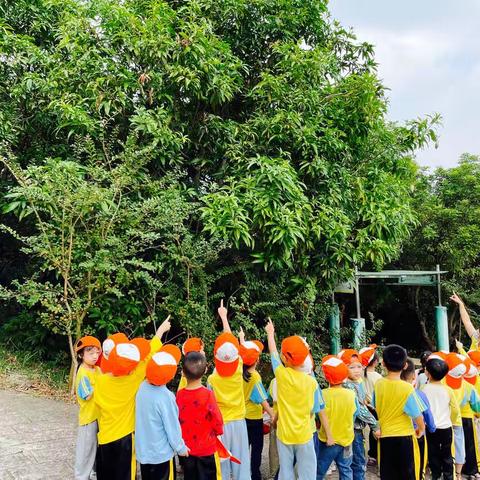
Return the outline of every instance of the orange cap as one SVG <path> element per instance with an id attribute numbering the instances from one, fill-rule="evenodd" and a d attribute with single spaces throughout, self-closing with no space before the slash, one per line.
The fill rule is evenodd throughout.
<path id="1" fill-rule="evenodd" d="M 86 347 L 95 347 L 101 350 L 101 346 L 100 341 L 96 338 L 92 336 L 86 336 L 82 337 L 76 342 L 75 347 L 75 352 L 77 353 L 82 349 Z"/>
<path id="2" fill-rule="evenodd" d="M 369 346 L 361 349 L 360 349 L 359 353 L 362 365 L 366 368 L 374 358 L 377 346 L 376 344 L 373 344 Z"/>
<path id="3" fill-rule="evenodd" d="M 434 359 L 439 359 L 445 361 L 446 361 L 447 356 L 448 354 L 442 351 L 437 351 L 439 352 L 434 352 L 429 356 L 427 360 Z"/>
<path id="4" fill-rule="evenodd" d="M 177 346 L 170 344 L 166 344 L 156 353 L 152 357 L 147 364 L 146 373 L 146 377 L 149 383 L 159 386 L 167 384 L 176 374 L 178 363 L 181 357 L 181 351 Z"/>
<path id="5" fill-rule="evenodd" d="M 200 338 L 194 337 L 192 337 L 187 339 L 184 343 L 182 347 L 182 351 L 183 355 L 186 355 L 191 352 L 199 352 L 203 349 L 204 345 L 203 342 Z"/>
<path id="6" fill-rule="evenodd" d="M 348 376 L 348 368 L 346 364 L 335 355 L 328 355 L 322 359 L 322 364 L 321 364 L 324 375 L 328 383 L 332 385 L 337 385 L 342 383 Z"/>
<path id="7" fill-rule="evenodd" d="M 126 343 L 118 343 L 110 353 L 108 360 L 108 367 L 110 372 L 115 376 L 125 376 L 132 372 L 136 367 L 140 361 L 141 357 L 139 348 L 134 344 L 130 342 Z"/>
<path id="8" fill-rule="evenodd" d="M 215 342 L 214 349 L 215 368 L 220 376 L 224 377 L 228 377 L 233 375 L 237 369 L 239 364 L 239 352 L 240 348 L 238 340 L 233 334 L 226 332 L 218 336 Z"/>
<path id="9" fill-rule="evenodd" d="M 468 357 L 465 357 L 465 358 L 464 362 L 466 367 L 466 371 L 464 375 L 465 380 L 470 383 L 470 384 L 475 385 L 477 380 L 478 370 L 476 366 L 472 360 Z"/>
<path id="10" fill-rule="evenodd" d="M 357 362 L 361 363 L 361 357 L 359 353 L 356 350 L 352 349 L 343 349 L 345 350 L 341 350 L 338 354 L 338 358 L 342 360 L 347 366 L 351 364 L 353 362 Z"/>
<path id="11" fill-rule="evenodd" d="M 123 333 L 117 333 L 110 335 L 103 343 L 102 348 L 102 354 L 100 362 L 100 368 L 104 373 L 111 372 L 109 362 L 109 356 L 111 352 L 114 348 L 116 344 L 123 343 L 128 343 L 129 341 L 128 337 Z"/>
<path id="12" fill-rule="evenodd" d="M 281 351 L 286 360 L 293 366 L 300 366 L 303 364 L 309 353 L 309 349 L 306 341 L 299 336 L 294 335 L 286 338 L 282 341 L 281 347 Z"/>
<path id="13" fill-rule="evenodd" d="M 149 355 L 151 350 L 150 341 L 149 341 L 144 338 L 140 337 L 137 337 L 133 339 L 129 342 L 137 346 L 140 352 L 140 361 L 142 361 Z"/>
<path id="14" fill-rule="evenodd" d="M 464 362 L 465 358 L 464 356 L 456 353 L 448 353 L 445 360 L 448 366 L 449 370 L 446 376 L 446 381 L 447 385 L 454 389 L 460 388 L 462 381 L 462 379 L 467 370 L 467 368 Z"/>
<path id="15" fill-rule="evenodd" d="M 469 359 L 470 358 L 478 368 L 479 365 L 480 367 L 480 351 L 478 350 L 472 350 L 468 352 Z"/>
<path id="16" fill-rule="evenodd" d="M 264 345 L 260 342 L 256 340 L 251 341 L 246 341 L 241 344 L 240 353 L 243 363 L 247 366 L 252 366 L 259 359 L 260 355 L 264 348 Z"/>

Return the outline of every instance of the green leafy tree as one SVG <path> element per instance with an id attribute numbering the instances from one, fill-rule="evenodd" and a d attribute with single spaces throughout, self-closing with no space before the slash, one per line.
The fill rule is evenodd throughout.
<path id="1" fill-rule="evenodd" d="M 200 238 L 194 242 L 191 231 L 183 224 L 188 219 L 195 204 L 186 202 L 174 179 L 152 180 L 144 170 L 141 155 L 127 147 L 119 156 L 109 157 L 109 167 L 98 162 L 92 142 L 88 139 L 76 145 L 76 157 L 71 159 L 49 158 L 41 165 L 32 165 L 22 170 L 13 157 L 2 159 L 18 183 L 6 196 L 5 213 L 14 212 L 20 220 L 30 221 L 33 227 L 30 234 L 22 235 L 14 229 L 3 226 L 4 230 L 13 235 L 22 245 L 22 251 L 36 267 L 33 274 L 29 277 L 14 281 L 9 289 L 4 287 L 1 292 L 5 298 L 13 298 L 26 307 L 40 306 L 40 317 L 43 324 L 52 331 L 67 336 L 72 362 L 72 373 L 76 370 L 74 343 L 89 326 L 86 318 L 96 321 L 96 326 L 108 332 L 120 327 L 134 333 L 153 320 L 157 314 L 155 302 L 158 296 L 163 297 L 163 313 L 168 306 L 168 291 L 164 284 L 187 271 L 188 281 L 184 286 L 187 304 L 197 305 L 198 299 L 190 294 L 197 277 L 197 270 L 203 273 L 207 260 L 216 256 L 215 241 L 205 246 Z M 108 307 L 110 301 L 121 305 L 120 322 L 109 324 Z M 177 290 L 177 295 L 182 297 L 182 290 Z M 98 311 L 103 311 L 105 315 L 97 316 Z"/>
<path id="2" fill-rule="evenodd" d="M 446 281 L 443 286 L 443 297 L 444 303 L 454 291 L 465 297 L 466 303 L 478 309 L 480 302 L 480 291 L 477 287 L 480 279 L 480 247 L 478 240 L 480 233 L 480 159 L 477 155 L 463 154 L 460 158 L 458 166 L 450 168 L 439 168 L 432 172 L 427 171 L 419 173 L 414 202 L 418 225 L 405 245 L 401 256 L 396 264 L 403 268 L 420 269 L 430 269 L 438 263 L 443 270 L 447 270 Z M 436 304 L 436 292 L 423 288 L 417 288 L 411 292 L 410 302 L 415 309 L 420 320 L 424 338 L 432 345 L 433 329 L 432 315 L 426 312 L 433 312 L 432 306 Z M 464 336 L 456 309 L 452 308 L 449 319 L 450 335 L 454 337 Z"/>
<path id="3" fill-rule="evenodd" d="M 288 332 L 293 317 L 297 329 L 318 336 L 322 332 L 323 298 L 337 281 L 351 276 L 354 266 L 369 263 L 379 266 L 395 257 L 415 222 L 409 195 L 417 173 L 412 152 L 434 138 L 435 116 L 398 125 L 386 120 L 388 100 L 377 75 L 372 45 L 362 43 L 328 16 L 327 2 L 315 0 L 189 0 L 168 1 L 154 0 L 97 0 L 82 2 L 74 0 L 1 0 L 0 132 L 4 140 L 3 157 L 12 152 L 22 172 L 39 172 L 54 162 L 66 166 L 75 157 L 75 168 L 65 170 L 75 183 L 82 168 L 101 168 L 105 184 L 113 186 L 108 159 L 141 156 L 145 185 L 173 177 L 182 200 L 192 206 L 182 225 L 192 234 L 189 248 L 215 252 L 211 238 L 222 238 L 229 247 L 214 255 L 201 283 L 205 295 L 201 310 L 225 295 L 238 304 L 244 319 L 254 327 L 263 313 L 273 315 L 280 335 Z M 175 304 L 191 331 L 202 331 L 204 315 L 189 307 L 183 292 L 191 268 L 184 265 L 188 276 L 172 275 L 171 291 L 182 291 Z M 79 159 L 73 155 L 76 141 L 89 137 L 92 153 Z M 4 194 L 18 193 L 14 183 L 22 178 L 4 174 L 1 186 Z M 275 301 L 264 309 L 264 291 L 270 291 Z M 138 311 L 139 299 L 132 294 L 127 305 Z M 174 296 L 166 293 L 158 299 L 162 306 Z M 167 251 L 171 262 L 182 262 L 175 252 Z M 152 235 L 157 225 L 147 224 L 144 235 Z M 98 309 L 93 311 L 97 322 L 106 316 Z M 7 211 L 16 199 L 8 196 L 5 201 Z"/>

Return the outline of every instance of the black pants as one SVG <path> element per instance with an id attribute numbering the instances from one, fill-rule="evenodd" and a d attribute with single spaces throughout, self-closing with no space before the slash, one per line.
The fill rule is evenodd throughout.
<path id="1" fill-rule="evenodd" d="M 462 472 L 465 475 L 474 475 L 479 472 L 478 468 L 477 449 L 474 431 L 475 426 L 472 418 L 462 418 L 462 423 L 464 432 L 465 440 L 465 446 L 466 460 Z"/>
<path id="2" fill-rule="evenodd" d="M 171 460 L 158 464 L 140 464 L 141 476 L 142 480 L 170 480 L 171 478 L 176 479 L 176 471 L 174 463 L 173 458 Z"/>
<path id="3" fill-rule="evenodd" d="M 419 459 L 415 457 L 414 448 L 414 436 L 401 436 L 399 437 L 389 437 L 381 438 L 379 442 L 380 446 L 380 478 L 383 480 L 416 480 L 416 472 L 419 468 Z"/>
<path id="4" fill-rule="evenodd" d="M 426 447 L 427 441 L 424 435 L 421 438 L 417 439 L 419 449 L 419 453 L 420 455 L 418 464 L 419 478 L 421 480 L 425 480 L 426 460 L 425 454 L 426 455 L 427 454 L 426 450 L 427 446 Z"/>
<path id="5" fill-rule="evenodd" d="M 260 469 L 262 457 L 263 443 L 264 439 L 263 438 L 263 419 L 257 419 L 253 420 L 249 419 L 246 419 L 247 428 L 249 445 L 251 448 L 251 480 L 261 480 L 261 476 Z"/>
<path id="6" fill-rule="evenodd" d="M 429 465 L 432 475 L 432 480 L 438 480 L 443 475 L 444 480 L 454 480 L 454 461 L 452 453 L 453 433 L 453 428 L 446 428 L 444 429 L 436 429 L 434 433 L 427 432 L 428 452 L 428 459 Z"/>
<path id="7" fill-rule="evenodd" d="M 131 480 L 131 476 L 133 448 L 132 449 L 133 438 L 132 433 L 128 435 L 110 443 L 98 446 L 96 457 L 97 475 L 97 480 Z"/>
<path id="8" fill-rule="evenodd" d="M 373 435 L 373 431 L 370 427 L 369 436 L 369 444 L 368 457 L 377 460 L 378 454 L 378 443 L 377 438 Z M 378 420 L 378 417 L 375 410 L 369 408 L 370 413 Z"/>
<path id="9" fill-rule="evenodd" d="M 216 480 L 221 477 L 220 464 L 216 459 L 214 454 L 209 456 L 191 456 L 183 458 L 184 478 L 186 480 Z"/>

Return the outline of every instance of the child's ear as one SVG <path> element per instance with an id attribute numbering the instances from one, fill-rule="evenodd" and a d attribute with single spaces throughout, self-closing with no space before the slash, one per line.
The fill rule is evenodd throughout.
<path id="1" fill-rule="evenodd" d="M 406 370 L 408 367 L 407 361 L 406 363 L 405 361 L 404 368 L 403 366 L 402 370 Z"/>

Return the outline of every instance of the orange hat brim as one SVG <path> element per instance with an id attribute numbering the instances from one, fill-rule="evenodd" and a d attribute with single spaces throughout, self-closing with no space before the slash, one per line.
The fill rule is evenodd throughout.
<path id="1" fill-rule="evenodd" d="M 460 388 L 462 383 L 462 377 L 458 378 L 453 377 L 448 374 L 447 374 L 445 378 L 446 378 L 446 382 L 449 387 L 456 390 Z"/>
<path id="2" fill-rule="evenodd" d="M 223 362 L 215 358 L 215 367 L 217 371 L 218 374 L 223 377 L 229 377 L 231 376 L 237 371 L 239 363 L 239 359 L 234 360 L 236 361 L 230 362 Z"/>

